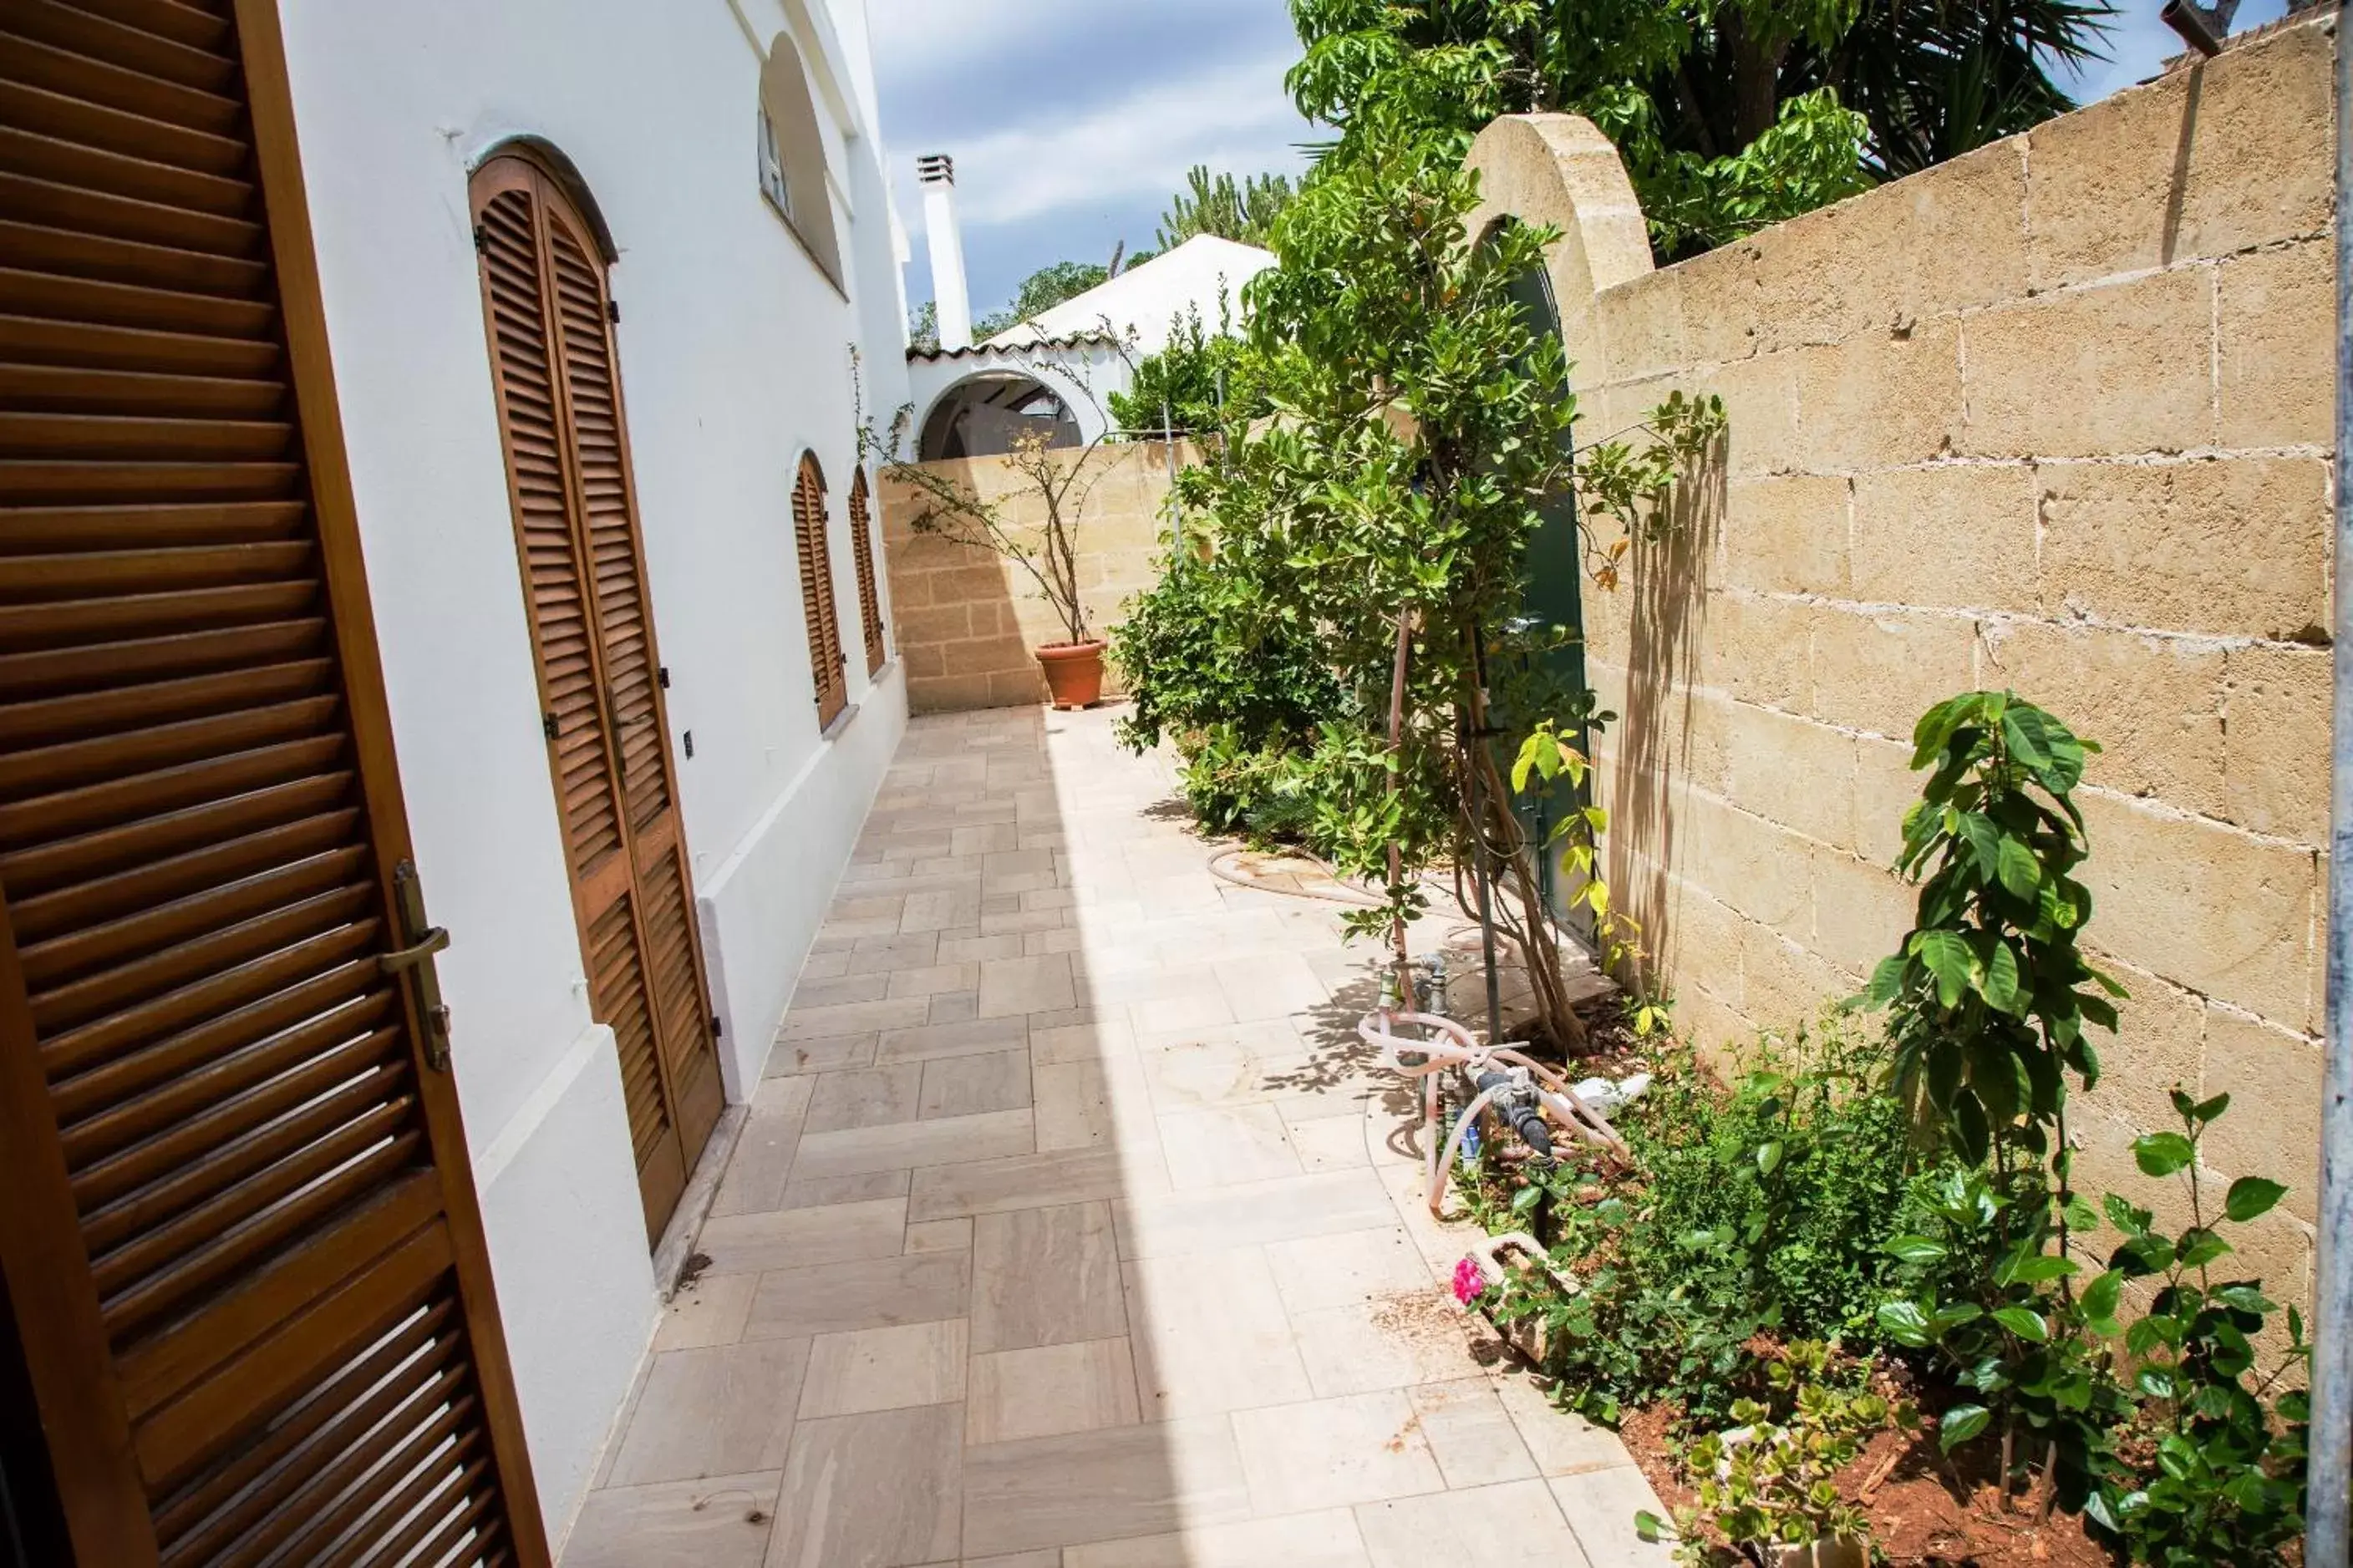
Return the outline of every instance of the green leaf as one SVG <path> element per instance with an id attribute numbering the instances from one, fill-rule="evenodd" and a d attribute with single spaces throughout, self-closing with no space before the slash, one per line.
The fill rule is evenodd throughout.
<path id="1" fill-rule="evenodd" d="M 1926 1325 L 1931 1339 L 1940 1342 L 1955 1330 L 1978 1321 L 1985 1316 L 1984 1310 L 1976 1303 L 1964 1301 L 1947 1304 L 1929 1316 Z"/>
<path id="2" fill-rule="evenodd" d="M 1990 1413 L 1984 1405 L 1964 1404 L 1953 1406 L 1945 1412 L 1939 1421 L 1938 1438 L 1940 1450 L 1948 1454 L 1957 1447 L 1970 1440 L 1984 1431 L 1990 1421 Z"/>
<path id="3" fill-rule="evenodd" d="M 1932 1342 L 1927 1316 L 1915 1302 L 1908 1300 L 1894 1300 L 1882 1304 L 1876 1311 L 1876 1321 L 1882 1331 L 1897 1343 L 1913 1348 L 1923 1348 Z"/>
<path id="4" fill-rule="evenodd" d="M 2080 1298 L 2080 1304 L 2084 1316 L 2099 1332 L 2113 1333 L 2113 1325 L 2119 1304 L 2124 1276 L 2120 1270 L 2111 1269 L 2097 1277 L 2085 1287 Z"/>
<path id="5" fill-rule="evenodd" d="M 1646 1510 L 1637 1510 L 1634 1516 L 1634 1525 L 1639 1539 L 1646 1542 L 1656 1543 L 1665 1538 L 1669 1529 L 1666 1522 L 1654 1513 Z"/>
<path id="6" fill-rule="evenodd" d="M 1514 1194 L 1511 1203 L 1512 1211 L 1516 1215 L 1524 1215 L 1533 1212 L 1544 1199 L 1545 1192 L 1541 1186 L 1531 1185 L 1523 1187 Z"/>
<path id="7" fill-rule="evenodd" d="M 2050 1336 L 2048 1325 L 2040 1314 L 2024 1307 L 2012 1306 L 1998 1309 L 1990 1314 L 1994 1321 L 2021 1340 L 2037 1344 L 2046 1342 Z"/>
<path id="8" fill-rule="evenodd" d="M 2228 1242 L 2211 1229 L 2194 1227 L 2183 1234 L 2177 1243 L 2179 1266 L 2185 1268 L 2202 1268 L 2233 1250 Z"/>
<path id="9" fill-rule="evenodd" d="M 1756 1163 L 1761 1174 L 1770 1176 L 1780 1163 L 1784 1153 L 1784 1145 L 1779 1140 L 1766 1142 L 1755 1151 Z"/>
<path id="10" fill-rule="evenodd" d="M 1919 933 L 1915 939 L 1915 952 L 1936 978 L 1939 1004 L 1949 1009 L 1957 1005 L 1968 985 L 1975 964 L 1974 956 L 1967 941 L 1957 932 L 1943 929 L 1932 929 Z"/>
<path id="11" fill-rule="evenodd" d="M 2080 1268 L 2072 1259 L 2056 1255 L 2036 1253 L 2024 1258 L 2000 1271 L 2000 1282 L 2031 1284 L 2043 1283 L 2075 1274 Z"/>
<path id="12" fill-rule="evenodd" d="M 2189 1166 L 2194 1157 L 2194 1149 L 2187 1138 L 2179 1133 L 2164 1132 L 2144 1135 L 2135 1140 L 2133 1149 L 2137 1163 L 2143 1173 L 2153 1177 L 2161 1177 L 2176 1173 Z"/>
<path id="13" fill-rule="evenodd" d="M 2031 848 L 2015 837 L 2004 835 L 1999 846 L 1998 873 L 2002 885 L 2020 899 L 2030 900 L 2035 897 L 2042 879 L 2041 867 Z"/>
<path id="14" fill-rule="evenodd" d="M 1988 1005 L 2004 1013 L 2017 1016 L 2024 1013 L 2026 999 L 2020 993 L 2020 976 L 2016 954 L 2007 942 L 1997 939 L 1986 972 L 1983 993 Z"/>
<path id="15" fill-rule="evenodd" d="M 1967 812 L 1958 815 L 1959 836 L 1968 844 L 1981 876 L 1989 879 L 1997 874 L 2002 836 L 2000 829 L 1990 818 L 1978 812 Z"/>
<path id="16" fill-rule="evenodd" d="M 1870 984 L 1864 994 L 1866 1004 L 1873 1009 L 1883 1008 L 1894 1000 L 1901 991 L 1904 975 L 1908 966 L 1905 956 L 1898 952 L 1882 959 L 1874 969 Z"/>
<path id="17" fill-rule="evenodd" d="M 1944 1244 L 1931 1238 L 1915 1235 L 1900 1235 L 1884 1243 L 1883 1249 L 1902 1262 L 1916 1266 L 1935 1263 L 1947 1256 L 1947 1249 Z"/>
<path id="18" fill-rule="evenodd" d="M 2225 1214 L 2232 1222 L 2244 1223 L 2258 1217 L 2274 1206 L 2288 1190 L 2284 1184 L 2262 1177 L 2245 1177 L 2233 1182 L 2229 1190 L 2225 1203 Z"/>

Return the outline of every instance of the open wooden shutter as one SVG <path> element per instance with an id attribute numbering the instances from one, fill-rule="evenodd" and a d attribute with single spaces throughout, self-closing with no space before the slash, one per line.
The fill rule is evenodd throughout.
<path id="1" fill-rule="evenodd" d="M 884 625 L 880 604 L 869 521 L 868 487 L 863 468 L 855 474 L 848 503 L 868 675 L 871 677 L 881 670 L 887 656 Z"/>
<path id="2" fill-rule="evenodd" d="M 847 705 L 846 670 L 830 569 L 824 482 L 814 456 L 803 456 L 793 497 L 796 548 L 819 727 L 828 727 Z"/>
<path id="3" fill-rule="evenodd" d="M 421 922 L 338 424 L 274 5 L 268 0 L 6 0 L 0 4 L 0 1255 L 69 1527 L 82 1568 L 219 1563 L 355 1564 L 546 1563 L 456 1099 L 412 928 Z"/>
<path id="4" fill-rule="evenodd" d="M 488 160 L 473 179 L 477 237 L 522 572 L 594 1016 L 614 1029 L 649 1232 L 658 1238 L 722 1110 L 723 1097 L 691 896 L 633 492 L 605 272 L 585 225 L 553 182 L 530 160 L 511 154 Z"/>

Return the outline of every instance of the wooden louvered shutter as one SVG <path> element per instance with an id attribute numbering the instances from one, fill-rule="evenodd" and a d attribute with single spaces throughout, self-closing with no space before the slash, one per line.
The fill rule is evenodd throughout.
<path id="1" fill-rule="evenodd" d="M 853 546 L 853 554 L 869 677 L 881 671 L 887 656 L 884 626 L 879 598 L 869 519 L 867 481 L 862 468 L 854 477 L 848 507 Z"/>
<path id="2" fill-rule="evenodd" d="M 658 1238 L 721 1111 L 723 1098 L 692 901 L 632 487 L 604 268 L 579 216 L 535 163 L 511 154 L 488 161 L 473 180 L 478 243 L 522 570 L 593 1014 L 615 1032 L 649 1232 Z"/>
<path id="3" fill-rule="evenodd" d="M 69 1530 L 83 1568 L 224 1563 L 546 1563 L 456 1098 L 409 939 L 414 878 L 338 422 L 275 8 L 269 0 L 7 0 L 0 5 L 0 1255 Z"/>
<path id="4" fill-rule="evenodd" d="M 823 479 L 813 456 L 803 456 L 793 500 L 796 547 L 819 728 L 828 727 L 847 705 L 847 679 L 830 566 Z"/>

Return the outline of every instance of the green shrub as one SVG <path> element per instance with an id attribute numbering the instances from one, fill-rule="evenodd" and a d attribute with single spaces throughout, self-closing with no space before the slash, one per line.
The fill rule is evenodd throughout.
<path id="1" fill-rule="evenodd" d="M 1496 1220 L 1533 1228 L 1557 1265 L 1580 1277 L 1574 1293 L 1526 1275 L 1507 1289 L 1498 1313 L 1507 1320 L 1540 1319 L 1548 1332 L 1547 1373 L 1560 1380 L 1565 1401 L 1598 1419 L 1614 1422 L 1622 1407 L 1671 1400 L 1701 1423 L 1727 1415 L 1757 1372 L 1748 1344 L 1759 1334 L 1875 1343 L 1874 1316 L 1894 1267 L 1883 1246 L 1899 1224 L 1909 1152 L 1904 1112 L 1873 1086 L 1881 1066 L 1874 1049 L 1836 1024 L 1790 1041 L 1761 1040 L 1729 1089 L 1716 1084 L 1687 1056 L 1664 1062 L 1649 1094 L 1613 1120 L 1632 1150 L 1637 1174 L 1612 1176 L 1572 1156 L 1510 1194 L 1490 1187 Z"/>

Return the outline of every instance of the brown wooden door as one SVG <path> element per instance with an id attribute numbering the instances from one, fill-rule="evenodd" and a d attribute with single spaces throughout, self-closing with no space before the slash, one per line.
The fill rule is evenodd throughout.
<path id="1" fill-rule="evenodd" d="M 696 922 L 636 511 L 604 268 L 587 226 L 534 161 L 505 154 L 487 161 L 472 181 L 476 231 L 519 554 L 593 1015 L 615 1030 L 649 1235 L 659 1237 L 720 1114 L 723 1096 Z"/>
<path id="2" fill-rule="evenodd" d="M 0 1264 L 80 1568 L 195 1564 L 547 1562 L 428 964 L 410 953 L 414 875 L 343 455 L 273 0 L 0 0 Z"/>

